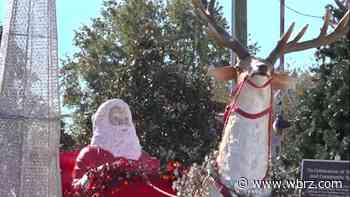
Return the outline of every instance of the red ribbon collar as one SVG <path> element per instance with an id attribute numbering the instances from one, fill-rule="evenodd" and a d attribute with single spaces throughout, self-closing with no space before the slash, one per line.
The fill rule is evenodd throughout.
<path id="1" fill-rule="evenodd" d="M 260 86 L 256 84 L 250 80 L 246 78 L 243 82 L 243 84 L 245 80 L 247 83 L 255 88 L 259 89 L 264 88 L 271 84 L 272 80 L 271 78 L 262 85 Z"/>
<path id="2" fill-rule="evenodd" d="M 244 84 L 248 84 L 253 87 L 259 89 L 265 88 L 266 87 L 271 84 L 272 79 L 270 79 L 262 85 L 260 86 L 256 84 L 252 81 L 250 80 L 246 77 L 242 82 L 238 84 L 238 85 L 235 89 L 231 94 L 232 96 L 233 94 L 236 98 L 233 101 L 228 107 L 228 111 L 225 114 L 225 126 L 227 122 L 229 115 L 233 112 L 235 112 L 246 118 L 251 119 L 256 119 L 266 115 L 270 113 L 272 113 L 272 98 L 271 96 L 271 101 L 269 107 L 266 109 L 260 112 L 256 113 L 251 113 L 247 112 L 240 108 L 236 102 L 237 101 L 242 89 L 244 85 Z"/>

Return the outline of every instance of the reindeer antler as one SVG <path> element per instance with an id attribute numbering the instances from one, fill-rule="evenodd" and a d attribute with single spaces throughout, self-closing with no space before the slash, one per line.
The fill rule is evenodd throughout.
<path id="1" fill-rule="evenodd" d="M 249 56 L 250 56 L 250 54 L 246 48 L 236 39 L 232 38 L 228 32 L 227 32 L 222 28 L 217 25 L 213 16 L 210 12 L 212 12 L 210 8 L 208 9 L 203 5 L 202 0 L 192 0 L 192 2 L 194 6 L 198 11 L 200 16 L 204 21 L 208 23 L 209 35 L 213 37 L 217 42 L 220 46 L 232 49 L 237 55 L 240 59 L 244 59 Z M 212 0 L 211 1 L 208 5 L 213 5 L 216 1 Z"/>
<path id="2" fill-rule="evenodd" d="M 302 29 L 292 41 L 288 42 L 288 40 L 293 30 L 294 23 L 290 26 L 288 30 L 282 37 L 275 48 L 265 60 L 269 62 L 273 65 L 278 58 L 283 54 L 314 48 L 320 47 L 321 46 L 330 44 L 336 41 L 343 36 L 348 32 L 349 24 L 349 9 L 345 14 L 333 32 L 327 35 L 328 28 L 331 14 L 328 9 L 324 18 L 324 23 L 321 29 L 320 35 L 314 39 L 302 42 L 297 42 L 302 38 L 306 31 L 309 25 L 304 26 Z"/>

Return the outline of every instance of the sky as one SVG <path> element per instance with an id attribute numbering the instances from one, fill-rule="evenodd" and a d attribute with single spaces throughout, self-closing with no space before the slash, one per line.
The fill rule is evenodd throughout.
<path id="1" fill-rule="evenodd" d="M 59 45 L 59 57 L 64 59 L 66 56 L 70 56 L 77 50 L 73 45 L 74 30 L 75 32 L 84 24 L 90 24 L 91 18 L 99 17 L 102 6 L 103 0 L 56 0 L 57 10 Z M 257 42 L 262 50 L 256 55 L 263 58 L 268 55 L 271 50 L 275 47 L 279 38 L 279 0 L 248 0 L 248 31 L 249 37 L 253 42 Z M 286 9 L 286 27 L 294 21 L 296 22 L 295 31 L 298 31 L 303 25 L 310 24 L 309 29 L 305 35 L 305 39 L 309 39 L 318 35 L 323 22 L 321 18 L 305 17 Z M 286 0 L 286 5 L 300 12 L 321 17 L 324 13 L 324 6 L 334 1 L 330 0 Z M 310 50 L 294 54 L 287 55 L 286 60 L 287 68 L 302 68 L 309 67 L 316 64 L 314 57 L 314 50 Z M 231 0 L 217 0 L 224 9 L 224 14 L 227 20 L 231 20 Z M 4 20 L 6 4 L 7 0 L 0 0 L 0 25 Z"/>

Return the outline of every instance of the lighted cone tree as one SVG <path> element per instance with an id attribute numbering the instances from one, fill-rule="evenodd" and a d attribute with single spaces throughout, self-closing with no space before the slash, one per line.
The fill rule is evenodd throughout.
<path id="1" fill-rule="evenodd" d="M 8 13 L 4 26 L 2 37 L 0 57 L 0 162 L 0 192 L 2 197 L 15 196 L 28 196 L 53 197 L 61 195 L 58 165 L 59 135 L 60 130 L 59 113 L 58 75 L 57 58 L 57 35 L 55 5 L 55 0 L 11 0 L 7 1 Z"/>

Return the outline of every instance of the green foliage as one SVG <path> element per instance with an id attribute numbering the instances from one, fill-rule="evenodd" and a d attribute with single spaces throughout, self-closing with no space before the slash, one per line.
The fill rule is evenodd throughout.
<path id="1" fill-rule="evenodd" d="M 303 91 L 299 97 L 294 116 L 293 127 L 288 130 L 285 138 L 286 140 L 282 156 L 285 167 L 298 167 L 302 159 L 334 159 L 340 156 L 341 160 L 350 160 L 349 150 L 350 144 L 350 100 L 350 90 L 349 85 L 350 74 L 349 70 L 350 64 L 350 40 L 345 38 L 331 45 L 320 49 L 316 54 L 321 65 L 313 69 L 311 73 L 313 79 L 312 83 L 305 82 Z M 335 17 L 340 18 L 345 12 L 339 9 L 331 8 Z"/>
<path id="2" fill-rule="evenodd" d="M 61 124 L 60 137 L 60 149 L 63 150 L 67 151 L 74 150 L 76 148 L 75 143 L 76 143 L 73 137 L 66 132 L 65 131 L 65 125 L 64 121 L 61 120 Z"/>
<path id="3" fill-rule="evenodd" d="M 160 1 L 151 1 L 126 0 L 122 1 L 106 1 L 102 12 L 102 16 L 93 20 L 92 26 L 83 26 L 75 35 L 75 45 L 81 50 L 72 57 L 65 60 L 63 70 L 63 81 L 65 89 L 64 100 L 65 107 L 73 111 L 72 116 L 72 123 L 68 130 L 79 144 L 85 144 L 89 143 L 92 131 L 90 118 L 100 104 L 109 98 L 120 98 L 124 100 L 130 105 L 138 134 L 144 150 L 163 160 L 176 159 L 186 163 L 201 161 L 204 157 L 216 144 L 217 135 L 214 131 L 218 127 L 214 118 L 215 112 L 212 91 L 211 79 L 207 75 L 207 65 L 227 64 L 229 57 L 228 51 L 217 47 L 207 36 L 204 25 L 195 14 L 190 1 L 184 0 L 178 0 L 168 1 L 165 5 Z M 221 8 L 216 7 L 217 14 L 222 16 Z M 227 28 L 225 22 L 220 24 Z"/>

